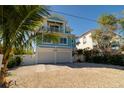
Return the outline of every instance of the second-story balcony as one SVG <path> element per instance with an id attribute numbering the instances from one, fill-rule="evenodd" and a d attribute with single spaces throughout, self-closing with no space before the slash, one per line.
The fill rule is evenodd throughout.
<path id="1" fill-rule="evenodd" d="M 41 29 L 41 31 L 46 31 L 53 32 L 57 32 L 64 33 L 64 28 L 62 27 L 55 27 L 51 26 L 53 27 L 43 26 Z"/>
<path id="2" fill-rule="evenodd" d="M 47 31 L 54 32 L 58 32 L 63 33 L 64 31 L 63 27 L 62 27 L 50 26 L 52 27 L 47 27 Z"/>
<path id="3" fill-rule="evenodd" d="M 57 27 L 59 26 L 49 26 L 51 27 L 47 26 L 44 26 L 40 28 L 42 32 L 43 31 L 56 32 L 62 33 L 66 33 L 67 34 L 68 32 L 68 35 L 71 31 L 71 29 L 67 28 L 63 29 L 65 28 L 63 26 Z"/>

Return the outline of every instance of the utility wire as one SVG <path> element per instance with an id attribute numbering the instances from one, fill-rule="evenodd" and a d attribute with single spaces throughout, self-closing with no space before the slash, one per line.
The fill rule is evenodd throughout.
<path id="1" fill-rule="evenodd" d="M 79 16 L 66 13 L 58 11 L 52 10 L 47 10 L 49 11 L 61 14 L 73 17 L 80 19 L 86 20 L 98 23 L 98 21 L 93 19 L 88 18 Z"/>

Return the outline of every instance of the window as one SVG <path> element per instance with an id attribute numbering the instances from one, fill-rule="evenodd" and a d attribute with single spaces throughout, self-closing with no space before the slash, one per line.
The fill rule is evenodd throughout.
<path id="1" fill-rule="evenodd" d="M 47 21 L 48 30 L 54 32 L 61 32 L 63 25 L 64 24 L 59 22 L 55 22 L 53 21 L 54 22 L 49 21 Z"/>
<path id="2" fill-rule="evenodd" d="M 60 43 L 63 44 L 67 44 L 67 39 L 65 38 L 60 38 Z"/>
<path id="3" fill-rule="evenodd" d="M 83 44 L 86 44 L 86 37 L 84 35 L 83 40 Z"/>
<path id="4" fill-rule="evenodd" d="M 59 31 L 59 26 L 50 26 L 50 31 L 60 32 Z"/>

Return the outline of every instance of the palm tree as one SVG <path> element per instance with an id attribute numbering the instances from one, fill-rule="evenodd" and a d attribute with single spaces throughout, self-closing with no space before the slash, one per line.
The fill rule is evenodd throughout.
<path id="1" fill-rule="evenodd" d="M 120 30 L 119 33 L 121 36 L 121 42 L 122 42 L 121 46 L 123 47 L 124 46 L 123 42 L 124 42 L 124 11 L 121 12 L 121 13 L 123 16 L 123 17 L 118 19 L 118 24 L 120 25 L 119 30 Z"/>
<path id="2" fill-rule="evenodd" d="M 111 41 L 114 36 L 113 32 L 114 34 L 114 30 L 115 32 L 117 28 L 117 19 L 114 15 L 106 14 L 101 16 L 100 17 L 98 20 L 99 25 L 100 23 L 101 29 L 100 27 L 99 33 L 98 32 L 98 30 L 95 32 L 97 32 L 99 35 L 98 36 L 97 34 L 98 38 L 99 36 L 100 35 L 100 37 L 101 38 L 97 41 L 101 41 L 97 43 L 101 44 L 101 46 L 100 46 L 103 50 L 105 52 L 109 50 L 110 53 L 111 51 Z"/>
<path id="3" fill-rule="evenodd" d="M 103 32 L 102 31 L 101 29 L 94 29 L 91 36 L 93 40 L 93 42 L 97 45 L 95 46 L 99 49 L 101 49 L 101 48 L 100 45 L 101 47 L 101 42 L 102 36 L 101 36 Z"/>
<path id="4" fill-rule="evenodd" d="M 7 68 L 8 60 L 10 57 L 10 56 L 12 49 L 13 48 L 20 49 L 18 48 L 26 47 L 31 44 L 31 40 L 38 35 L 39 35 L 43 34 L 39 31 L 39 28 L 43 23 L 44 18 L 48 16 L 49 16 L 49 12 L 47 11 L 48 7 L 44 6 L 34 5 L 33 6 L 31 5 L 19 6 L 15 5 L 11 6 L 13 5 L 9 6 L 0 6 L 0 19 L 0 33 L 2 33 L 2 41 L 1 39 L 3 46 L 3 58 L 2 62 L 3 66 L 1 69 L 0 78 L 0 85 L 3 86 L 7 87 L 7 82 L 6 78 Z"/>
<path id="5" fill-rule="evenodd" d="M 98 24 L 99 23 L 103 31 L 115 31 L 117 28 L 117 19 L 114 15 L 108 14 L 103 14 L 103 16 L 102 14 L 98 20 Z"/>

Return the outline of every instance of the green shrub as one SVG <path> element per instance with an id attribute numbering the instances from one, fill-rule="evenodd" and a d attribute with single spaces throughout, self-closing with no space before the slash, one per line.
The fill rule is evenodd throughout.
<path id="1" fill-rule="evenodd" d="M 86 62 L 98 63 L 107 64 L 117 65 L 124 66 L 124 55 L 120 54 L 115 54 L 117 55 L 103 55 L 105 56 L 101 55 L 100 57 L 100 55 L 86 56 L 84 57 L 87 57 Z"/>
<path id="2" fill-rule="evenodd" d="M 124 66 L 124 64 L 123 55 L 114 55 L 110 56 L 110 58 L 108 60 L 109 63 L 115 65 L 117 65 Z"/>
<path id="3" fill-rule="evenodd" d="M 93 61 L 91 62 L 99 63 L 103 63 L 103 56 L 93 56 L 91 60 Z"/>
<path id="4" fill-rule="evenodd" d="M 8 68 L 12 68 L 16 66 L 19 66 L 21 64 L 22 60 L 22 58 L 18 56 L 14 57 L 12 57 L 10 58 L 7 66 Z"/>
<path id="5" fill-rule="evenodd" d="M 111 62 L 109 61 L 111 57 L 110 55 L 104 55 L 103 58 L 102 63 L 105 64 L 111 64 Z"/>
<path id="6" fill-rule="evenodd" d="M 16 65 L 17 66 L 19 66 L 21 64 L 22 60 L 22 58 L 18 56 L 15 57 Z"/>
<path id="7" fill-rule="evenodd" d="M 97 63 L 109 64 L 116 65 L 124 66 L 124 55 L 106 55 L 104 56 L 92 56 L 88 61 L 88 62 Z"/>
<path id="8" fill-rule="evenodd" d="M 117 65 L 124 66 L 124 55 L 119 53 L 116 54 L 114 53 L 115 54 L 107 52 L 105 53 L 101 53 L 99 50 L 95 49 L 91 50 L 87 50 L 83 49 L 85 50 L 77 50 L 77 53 L 79 57 L 82 53 L 85 57 L 85 61 L 88 62 L 97 63 L 108 64 Z M 77 61 L 78 62 L 80 62 L 79 58 Z"/>
<path id="9" fill-rule="evenodd" d="M 12 68 L 16 66 L 16 62 L 14 58 L 12 58 L 14 57 L 10 58 L 7 66 L 8 68 Z"/>

